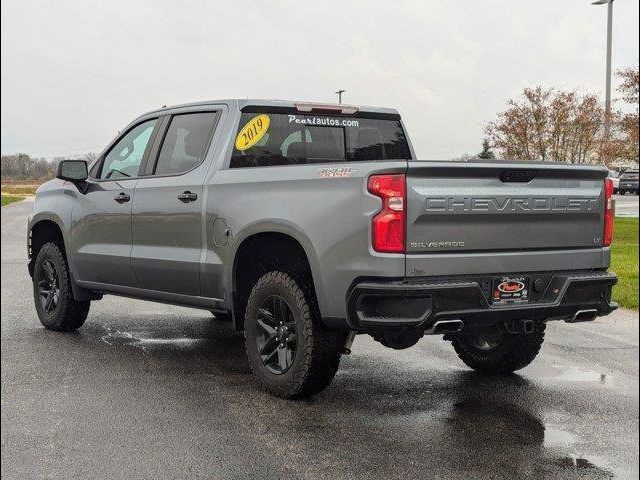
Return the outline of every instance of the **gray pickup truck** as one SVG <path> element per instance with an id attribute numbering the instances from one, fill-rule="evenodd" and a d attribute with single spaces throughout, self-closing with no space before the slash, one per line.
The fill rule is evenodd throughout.
<path id="1" fill-rule="evenodd" d="M 397 350 L 413 346 L 423 335 L 442 334 L 469 368 L 502 374 L 526 367 L 536 356 L 542 344 L 547 320 L 588 321 L 616 309 L 610 293 L 618 278 L 608 271 L 614 212 L 611 182 L 604 167 L 541 163 L 417 161 L 398 112 L 392 109 L 260 100 L 222 100 L 164 108 L 147 113 L 130 123 L 91 166 L 77 160 L 60 161 L 55 179 L 40 186 L 28 224 L 29 273 L 32 277 L 36 311 L 45 328 L 65 332 L 79 328 L 88 316 L 90 302 L 111 294 L 206 309 L 244 332 L 246 352 L 256 378 L 265 390 L 285 398 L 305 397 L 323 390 L 336 374 L 341 355 L 349 352 L 356 333 L 368 334 L 383 345 Z"/>

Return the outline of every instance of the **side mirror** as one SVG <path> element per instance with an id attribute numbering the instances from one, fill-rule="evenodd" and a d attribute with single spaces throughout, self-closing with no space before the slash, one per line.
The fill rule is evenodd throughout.
<path id="1" fill-rule="evenodd" d="M 68 181 L 75 183 L 80 182 L 84 182 L 88 177 L 88 169 L 87 162 L 83 160 L 62 160 L 57 164 L 56 178 Z"/>

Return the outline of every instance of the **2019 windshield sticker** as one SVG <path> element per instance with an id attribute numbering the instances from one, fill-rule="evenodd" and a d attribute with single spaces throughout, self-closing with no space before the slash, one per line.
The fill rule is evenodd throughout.
<path id="1" fill-rule="evenodd" d="M 241 151 L 249 149 L 257 143 L 264 136 L 268 129 L 270 124 L 270 116 L 265 114 L 260 114 L 248 121 L 238 133 L 236 138 L 235 145 L 236 149 Z"/>
<path id="2" fill-rule="evenodd" d="M 318 126 L 326 126 L 349 127 L 359 127 L 359 121 L 354 119 L 341 119 L 326 117 L 311 117 L 309 116 L 299 117 L 296 115 L 288 115 L 289 123 L 302 124 Z"/>

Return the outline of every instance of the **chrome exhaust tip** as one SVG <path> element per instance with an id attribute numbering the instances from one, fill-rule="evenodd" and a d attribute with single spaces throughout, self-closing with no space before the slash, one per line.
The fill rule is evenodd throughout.
<path id="1" fill-rule="evenodd" d="M 587 310 L 580 310 L 575 313 L 571 319 L 564 320 L 568 323 L 574 323 L 592 321 L 597 317 L 598 311 L 595 309 L 591 309 Z"/>
<path id="2" fill-rule="evenodd" d="M 443 320 L 437 321 L 428 329 L 424 331 L 425 335 L 445 334 L 452 333 L 459 333 L 463 330 L 464 326 L 464 322 L 459 319 L 454 319 L 452 320 Z"/>

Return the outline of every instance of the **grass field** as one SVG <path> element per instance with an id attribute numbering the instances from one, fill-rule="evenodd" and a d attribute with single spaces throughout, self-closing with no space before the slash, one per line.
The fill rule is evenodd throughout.
<path id="1" fill-rule="evenodd" d="M 2 194 L 1 199 L 1 206 L 9 205 L 10 204 L 21 200 L 25 197 L 19 196 L 14 196 L 6 195 Z"/>
<path id="2" fill-rule="evenodd" d="M 28 196 L 36 195 L 34 194 L 39 185 L 30 185 L 8 184 L 2 184 L 1 189 L 1 205 L 4 206 L 21 200 Z"/>
<path id="3" fill-rule="evenodd" d="M 639 295 L 638 291 L 639 285 L 638 277 L 639 247 L 639 220 L 636 218 L 616 218 L 615 226 L 614 241 L 612 247 L 612 261 L 611 270 L 615 272 L 619 277 L 619 281 L 613 292 L 613 299 L 620 304 L 621 307 L 638 310 Z"/>
<path id="4" fill-rule="evenodd" d="M 1 188 L 2 194 L 3 195 L 20 196 L 35 195 L 35 192 L 39 185 L 5 185 L 3 184 Z"/>

